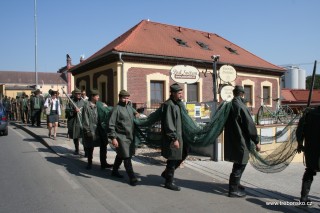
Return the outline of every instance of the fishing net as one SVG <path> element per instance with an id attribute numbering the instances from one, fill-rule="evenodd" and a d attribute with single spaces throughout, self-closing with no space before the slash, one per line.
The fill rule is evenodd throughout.
<path id="1" fill-rule="evenodd" d="M 262 153 L 258 153 L 255 149 L 255 146 L 252 142 L 250 149 L 250 163 L 253 167 L 259 171 L 266 173 L 274 173 L 279 172 L 283 170 L 290 164 L 294 157 L 297 151 L 298 144 L 296 138 L 296 126 L 294 122 L 298 119 L 299 115 L 296 115 L 282 130 L 277 132 L 274 136 L 264 136 L 260 135 L 260 141 L 267 142 L 271 142 L 276 141 L 285 136 L 286 141 L 280 143 L 280 145 L 273 150 L 269 154 L 268 151 Z"/>
<path id="2" fill-rule="evenodd" d="M 256 169 L 261 172 L 268 173 L 275 173 L 284 170 L 290 163 L 293 159 L 297 151 L 296 128 L 294 121 L 296 121 L 298 117 L 295 117 L 282 129 L 272 136 L 266 136 L 260 135 L 260 141 L 266 143 L 276 141 L 281 141 L 275 150 L 260 152 L 262 153 L 257 152 L 255 148 L 255 144 L 251 141 L 250 154 L 250 164 Z M 201 125 L 194 121 L 189 115 L 182 102 L 181 105 L 181 115 L 183 126 L 183 137 L 185 142 L 195 147 L 205 147 L 214 143 L 218 137 L 222 132 L 230 111 L 231 106 L 231 102 L 222 102 L 215 113 L 211 115 L 210 121 L 204 125 Z M 144 126 L 149 126 L 161 120 L 162 112 L 162 106 L 152 113 L 145 119 L 136 119 L 135 124 L 137 125 L 138 129 Z M 153 146 L 160 146 L 159 140 L 161 140 L 161 136 L 157 143 L 146 140 L 147 144 Z M 286 138 L 284 142 L 282 138 Z"/>

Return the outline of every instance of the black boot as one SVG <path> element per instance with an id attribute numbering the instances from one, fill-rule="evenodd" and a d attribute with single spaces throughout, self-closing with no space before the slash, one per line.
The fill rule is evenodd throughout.
<path id="1" fill-rule="evenodd" d="M 120 165 L 122 164 L 122 159 L 117 156 L 116 157 L 114 162 L 113 169 L 111 175 L 118 178 L 123 178 L 123 175 L 120 174 L 118 170 L 119 170 Z"/>
<path id="2" fill-rule="evenodd" d="M 234 177 L 236 176 L 232 173 L 230 174 L 229 185 L 229 192 L 228 196 L 231 197 L 245 197 L 246 195 L 246 193 L 239 189 L 240 181 L 240 177 Z"/>
<path id="3" fill-rule="evenodd" d="M 166 172 L 165 176 L 166 174 L 165 188 L 175 191 L 180 191 L 181 189 L 181 188 L 173 183 L 174 173 L 175 169 L 173 168 L 168 168 L 165 170 Z"/>
<path id="4" fill-rule="evenodd" d="M 88 162 L 86 168 L 87 170 L 91 170 L 92 166 L 92 159 L 88 159 Z"/>
<path id="5" fill-rule="evenodd" d="M 309 192 L 311 187 L 312 181 L 313 180 L 303 180 L 302 183 L 301 195 L 300 202 L 304 202 L 306 206 L 307 204 L 307 202 L 311 202 L 311 201 L 308 197 Z"/>
<path id="6" fill-rule="evenodd" d="M 129 159 L 125 159 L 124 162 L 124 166 L 128 175 L 130 181 L 130 185 L 135 186 L 136 186 L 137 182 L 138 182 L 137 178 L 136 178 L 133 170 L 131 158 L 127 158 Z"/>

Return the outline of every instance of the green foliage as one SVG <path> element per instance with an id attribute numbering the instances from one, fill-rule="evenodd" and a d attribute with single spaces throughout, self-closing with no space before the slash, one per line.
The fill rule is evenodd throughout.
<path id="1" fill-rule="evenodd" d="M 320 75 L 318 74 L 315 75 L 314 88 L 312 89 L 320 89 Z M 307 76 L 306 79 L 306 89 L 307 89 L 309 90 L 311 86 L 312 80 L 312 76 Z"/>

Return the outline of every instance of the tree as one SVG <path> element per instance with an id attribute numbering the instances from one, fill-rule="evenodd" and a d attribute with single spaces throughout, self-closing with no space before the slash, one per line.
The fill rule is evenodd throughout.
<path id="1" fill-rule="evenodd" d="M 320 75 L 318 74 L 316 74 L 315 77 L 314 85 L 313 89 L 320 89 Z M 306 79 L 306 89 L 307 89 L 309 90 L 311 86 L 312 78 L 312 76 L 307 76 Z"/>

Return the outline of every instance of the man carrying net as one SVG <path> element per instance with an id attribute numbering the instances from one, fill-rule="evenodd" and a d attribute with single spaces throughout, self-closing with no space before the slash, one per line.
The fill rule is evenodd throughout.
<path id="1" fill-rule="evenodd" d="M 259 139 L 255 125 L 248 109 L 244 103 L 242 96 L 244 95 L 244 90 L 242 86 L 235 86 L 233 93 L 234 97 L 231 103 L 232 105 L 225 125 L 224 140 L 225 145 L 224 152 L 225 160 L 235 163 L 233 165 L 232 173 L 230 174 L 229 185 L 229 197 L 242 197 L 246 196 L 244 191 L 244 187 L 240 184 L 240 180 L 243 172 L 248 162 L 249 158 L 249 152 L 251 143 L 251 139 L 256 145 L 256 150 L 259 151 L 260 149 Z"/>

